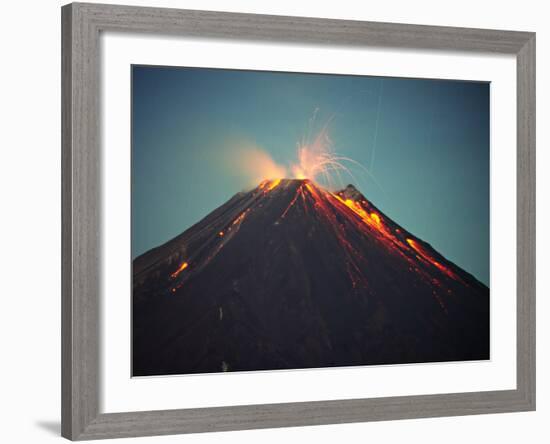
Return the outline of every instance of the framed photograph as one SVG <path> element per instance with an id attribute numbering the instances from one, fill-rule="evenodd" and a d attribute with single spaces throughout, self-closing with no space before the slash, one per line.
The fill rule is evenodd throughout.
<path id="1" fill-rule="evenodd" d="M 76 440 L 535 410 L 535 37 L 534 33 L 75 3 L 62 7 L 62 197 L 63 201 L 62 388 L 62 435 Z"/>

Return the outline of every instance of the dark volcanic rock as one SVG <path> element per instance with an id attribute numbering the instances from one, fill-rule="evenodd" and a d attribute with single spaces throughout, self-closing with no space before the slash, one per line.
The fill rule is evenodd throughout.
<path id="1" fill-rule="evenodd" d="M 266 181 L 249 193 L 240 193 L 179 236 L 135 259 L 133 266 L 133 376 L 402 363 L 489 359 L 489 289 L 383 214 L 352 186 L 333 194 L 306 180 L 286 180 Z"/>

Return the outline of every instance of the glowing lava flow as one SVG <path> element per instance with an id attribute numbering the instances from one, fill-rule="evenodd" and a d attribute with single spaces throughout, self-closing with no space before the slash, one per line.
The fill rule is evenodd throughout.
<path id="1" fill-rule="evenodd" d="M 339 203 L 344 205 L 359 217 L 363 223 L 372 228 L 375 235 L 386 247 L 400 254 L 403 254 L 401 250 L 403 245 L 400 240 L 385 223 L 381 215 L 374 211 L 368 211 L 366 200 L 364 206 L 358 201 L 343 198 L 337 193 L 327 193 L 332 197 L 336 199 Z"/>
<path id="2" fill-rule="evenodd" d="M 281 183 L 282 179 L 277 179 L 270 182 L 267 188 L 267 191 L 270 191 L 277 187 L 280 183 Z"/>
<path id="3" fill-rule="evenodd" d="M 278 186 L 279 186 L 283 179 L 276 179 L 272 180 L 266 179 L 261 182 L 258 186 L 257 189 L 263 191 L 264 194 L 267 194 Z"/>
<path id="4" fill-rule="evenodd" d="M 221 250 L 233 237 L 239 230 L 242 223 L 246 216 L 250 210 L 250 207 L 237 216 L 231 223 L 231 224 L 222 230 L 217 233 L 217 240 L 219 242 L 212 253 L 200 264 L 199 270 L 203 268 L 211 262 L 217 255 Z"/>
<path id="5" fill-rule="evenodd" d="M 198 273 L 213 260 L 221 250 L 232 238 L 238 231 L 243 221 L 250 210 L 250 207 L 242 212 L 226 227 L 216 233 L 215 237 L 217 244 L 215 247 L 213 252 L 207 257 L 202 256 L 202 250 L 198 250 L 191 258 L 193 261 L 194 265 L 193 269 L 195 273 Z M 189 262 L 183 262 L 176 271 L 171 274 L 171 279 L 177 279 L 183 271 L 189 267 Z M 177 285 L 171 288 L 171 293 L 176 293 L 183 285 L 183 280 L 189 276 L 179 277 Z"/>
<path id="6" fill-rule="evenodd" d="M 303 194 L 303 188 L 304 184 L 301 184 L 298 188 L 295 195 L 289 204 L 281 215 L 281 219 L 284 219 L 287 214 L 291 208 L 292 208 L 296 201 L 300 196 L 301 196 L 304 200 L 305 198 Z"/>
<path id="7" fill-rule="evenodd" d="M 284 219 L 300 197 L 306 202 L 306 190 L 318 211 L 320 211 L 334 228 L 336 236 L 340 243 L 349 254 L 349 264 L 352 269 L 350 276 L 355 287 L 362 280 L 359 263 L 364 260 L 363 256 L 350 242 L 347 238 L 344 225 L 339 222 L 335 215 L 343 212 L 344 208 L 351 211 L 354 215 L 358 216 L 359 220 L 347 217 L 354 222 L 356 227 L 362 231 L 366 229 L 365 225 L 371 228 L 369 236 L 373 236 L 385 245 L 387 249 L 405 258 L 410 266 L 410 270 L 416 272 L 426 280 L 432 281 L 429 274 L 412 259 L 416 256 L 422 263 L 428 266 L 433 266 L 448 277 L 454 280 L 460 280 L 460 277 L 449 268 L 439 262 L 424 248 L 411 238 L 405 236 L 399 228 L 393 228 L 387 224 L 381 214 L 373 209 L 366 200 L 357 200 L 346 198 L 340 193 L 332 193 L 315 184 L 310 179 L 303 179 L 297 188 L 295 194 L 279 218 Z M 281 179 L 264 181 L 258 186 L 265 194 L 281 184 Z M 303 207 L 307 211 L 307 204 Z M 439 284 L 437 278 L 435 284 Z M 442 303 L 437 296 L 439 302 Z"/>
<path id="8" fill-rule="evenodd" d="M 305 181 L 304 184 L 312 199 L 317 210 L 328 220 L 329 224 L 332 228 L 337 239 L 340 244 L 347 253 L 347 259 L 346 263 L 348 275 L 351 281 L 353 289 L 360 285 L 366 289 L 368 286 L 368 282 L 361 270 L 361 264 L 365 265 L 365 258 L 347 238 L 345 226 L 338 221 L 334 210 L 334 206 L 330 199 L 332 194 L 320 189 L 309 181 Z"/>
<path id="9" fill-rule="evenodd" d="M 187 268 L 188 268 L 189 264 L 187 262 L 183 262 L 175 272 L 171 274 L 172 279 L 173 278 L 176 278 L 181 272 Z"/>
<path id="10" fill-rule="evenodd" d="M 240 212 L 234 212 L 232 218 L 214 227 L 207 242 L 186 259 L 171 276 L 174 280 L 193 263 L 193 277 L 205 268 L 236 235 L 248 214 L 261 211 L 273 202 L 278 206 L 282 200 L 278 199 L 289 199 L 281 209 L 275 225 L 279 225 L 283 219 L 290 218 L 292 209 L 296 208 L 297 212 L 292 214 L 301 217 L 310 212 L 315 213 L 311 215 L 334 233 L 336 240 L 344 252 L 345 270 L 354 289 L 368 289 L 372 287 L 367 278 L 368 272 L 375 265 L 370 262 L 369 256 L 364 249 L 366 244 L 356 236 L 361 233 L 372 242 L 380 243 L 391 255 L 399 256 L 402 260 L 394 263 L 402 264 L 403 272 L 413 273 L 433 287 L 432 295 L 446 313 L 446 307 L 442 298 L 443 292 L 449 289 L 440 282 L 439 276 L 434 276 L 432 266 L 449 278 L 456 280 L 461 280 L 450 268 L 437 261 L 432 251 L 413 239 L 406 231 L 399 228 L 357 192 L 360 198 L 349 198 L 345 191 L 334 193 L 329 191 L 309 180 L 270 179 L 262 181 L 254 192 L 239 205 Z M 177 281 L 177 286 L 170 290 L 175 293 L 191 276 L 186 274 Z M 272 197 L 267 195 L 276 190 Z"/>
<path id="11" fill-rule="evenodd" d="M 333 196 L 352 210 L 363 219 L 364 222 L 370 225 L 374 226 L 379 229 L 385 228 L 381 221 L 380 216 L 375 212 L 368 212 L 362 207 L 360 203 L 351 199 L 345 199 L 341 198 L 338 194 L 333 194 Z"/>
<path id="12" fill-rule="evenodd" d="M 244 219 L 246 215 L 249 210 L 247 210 L 242 213 L 232 222 L 232 226 L 239 225 Z M 231 229 L 231 227 L 229 227 L 228 230 L 229 232 Z"/>
<path id="13" fill-rule="evenodd" d="M 419 274 L 423 280 L 430 282 L 437 287 L 442 287 L 438 279 L 432 278 L 428 272 L 412 259 L 410 251 L 412 249 L 414 255 L 423 263 L 429 266 L 434 266 L 448 277 L 454 280 L 462 280 L 450 269 L 434 259 L 431 254 L 410 238 L 403 239 L 402 231 L 398 228 L 390 228 L 379 213 L 367 210 L 368 204 L 364 199 L 362 202 L 351 199 L 345 199 L 336 193 L 332 193 L 325 191 L 327 198 L 335 198 L 336 202 L 332 201 L 333 205 L 340 204 L 353 211 L 360 219 L 364 224 L 372 229 L 371 234 L 386 246 L 387 249 L 404 258 L 409 264 L 409 270 Z M 435 290 L 432 292 L 434 297 L 446 314 L 447 308 L 441 296 Z M 352 276 L 353 283 L 355 288 L 355 282 Z"/>
<path id="14" fill-rule="evenodd" d="M 458 276 L 448 268 L 443 265 L 437 261 L 421 246 L 417 242 L 410 238 L 407 238 L 406 241 L 412 248 L 422 256 L 422 258 L 430 263 L 452 279 L 459 280 Z"/>

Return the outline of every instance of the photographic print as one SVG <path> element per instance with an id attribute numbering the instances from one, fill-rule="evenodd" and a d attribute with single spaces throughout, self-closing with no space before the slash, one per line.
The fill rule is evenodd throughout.
<path id="1" fill-rule="evenodd" d="M 146 376 L 485 360 L 490 359 L 490 86 L 488 82 L 133 65 L 132 70 L 132 192 L 131 230 L 132 252 L 132 376 Z"/>

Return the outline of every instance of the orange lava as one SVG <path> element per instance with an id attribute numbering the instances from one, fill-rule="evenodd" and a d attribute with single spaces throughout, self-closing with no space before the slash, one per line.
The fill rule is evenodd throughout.
<path id="1" fill-rule="evenodd" d="M 292 208 L 298 198 L 298 197 L 302 196 L 302 198 L 304 198 L 303 193 L 303 183 L 297 190 L 296 194 L 291 201 L 281 216 L 281 219 L 285 218 L 285 217 L 290 209 Z"/>
<path id="2" fill-rule="evenodd" d="M 284 210 L 280 214 L 280 219 L 284 219 L 299 200 L 303 202 L 303 212 L 313 211 L 321 215 L 326 224 L 332 228 L 338 242 L 345 252 L 346 270 L 353 288 L 367 288 L 369 284 L 363 271 L 369 264 L 364 252 L 352 242 L 353 237 L 349 235 L 349 229 L 358 229 L 383 246 L 392 254 L 397 255 L 406 260 L 405 265 L 409 272 L 418 274 L 421 279 L 431 282 L 437 289 L 443 284 L 429 273 L 429 267 L 434 267 L 448 277 L 457 280 L 461 280 L 451 269 L 436 260 L 431 250 L 408 236 L 407 231 L 397 228 L 366 200 L 358 201 L 344 198 L 339 194 L 330 192 L 308 180 L 303 180 L 296 188 L 295 193 Z M 193 271 L 197 272 L 206 266 L 238 232 L 244 219 L 254 207 L 248 207 L 226 225 L 218 228 L 215 250 L 207 257 L 198 261 L 194 257 L 186 258 L 194 263 Z M 266 180 L 259 184 L 258 189 L 262 191 L 254 194 L 254 199 L 268 197 L 267 194 L 282 183 L 282 179 Z M 174 280 L 190 265 L 184 261 L 171 276 Z M 446 312 L 445 305 L 438 290 L 434 290 L 434 297 Z M 173 294 L 182 285 L 180 281 L 179 286 L 172 289 Z"/>
<path id="3" fill-rule="evenodd" d="M 270 191 L 277 187 L 281 182 L 282 179 L 277 179 L 270 182 L 268 188 L 267 186 L 267 191 Z"/>
<path id="4" fill-rule="evenodd" d="M 171 275 L 172 278 L 176 278 L 181 272 L 187 268 L 188 268 L 189 264 L 187 262 L 183 262 L 177 270 L 173 273 Z"/>
<path id="5" fill-rule="evenodd" d="M 356 214 L 367 224 L 371 226 L 379 231 L 387 237 L 392 238 L 394 237 L 390 232 L 385 226 L 381 217 L 378 213 L 374 212 L 369 212 L 362 206 L 360 202 L 349 199 L 344 199 L 337 194 L 332 194 L 332 196 L 352 210 Z"/>
<path id="6" fill-rule="evenodd" d="M 317 210 L 323 214 L 333 228 L 334 232 L 338 241 L 347 253 L 347 258 L 346 262 L 347 272 L 354 289 L 360 286 L 367 288 L 368 283 L 361 270 L 365 260 L 364 256 L 361 253 L 348 239 L 345 226 L 339 222 L 336 216 L 340 210 L 335 204 L 332 198 L 333 194 L 314 186 L 308 181 L 305 186 L 313 200 Z"/>
<path id="7" fill-rule="evenodd" d="M 249 210 L 246 210 L 237 217 L 232 223 L 232 225 L 238 225 L 242 222 L 246 215 Z"/>
<path id="8" fill-rule="evenodd" d="M 386 225 L 381 215 L 374 211 L 370 211 L 358 202 L 351 199 L 344 199 L 337 194 L 331 193 L 337 200 L 355 213 L 367 225 L 375 230 L 373 233 L 387 248 L 406 258 L 411 265 L 415 272 L 419 273 L 424 279 L 429 280 L 429 275 L 424 271 L 415 266 L 411 260 L 409 251 L 411 247 L 414 251 L 417 259 L 424 263 L 435 267 L 447 276 L 455 280 L 461 280 L 450 268 L 445 266 L 433 258 L 431 254 L 412 239 L 406 237 L 406 244 L 401 236 L 402 230 L 398 229 L 393 230 Z M 439 294 L 435 297 L 445 310 L 444 303 L 440 300 Z"/>
<path id="9" fill-rule="evenodd" d="M 411 238 L 407 238 L 406 241 L 422 258 L 430 263 L 437 268 L 442 272 L 453 279 L 457 280 L 460 278 L 456 274 L 446 267 L 434 259 L 424 248 Z"/>

